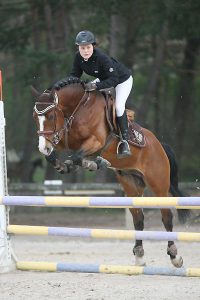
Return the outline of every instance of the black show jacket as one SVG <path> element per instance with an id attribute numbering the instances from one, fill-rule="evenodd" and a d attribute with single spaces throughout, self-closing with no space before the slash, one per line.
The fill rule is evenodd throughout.
<path id="1" fill-rule="evenodd" d="M 104 52 L 97 48 L 95 48 L 93 53 L 91 57 L 86 61 L 84 59 L 80 54 L 79 51 L 76 53 L 74 61 L 72 70 L 70 75 L 80 78 L 83 72 L 89 75 L 98 78 L 101 81 L 96 83 L 98 90 L 106 88 L 115 87 L 119 84 L 127 80 L 131 76 L 131 71 L 124 66 L 124 65 L 113 58 L 111 58 L 104 53 Z"/>

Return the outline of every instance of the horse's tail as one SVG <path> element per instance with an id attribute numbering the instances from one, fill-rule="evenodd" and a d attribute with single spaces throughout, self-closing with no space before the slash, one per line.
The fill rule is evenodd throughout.
<path id="1" fill-rule="evenodd" d="M 178 167 L 175 154 L 171 147 L 167 144 L 162 143 L 162 145 L 166 153 L 169 160 L 170 166 L 170 187 L 169 192 L 175 197 L 183 197 L 185 196 L 178 186 Z M 185 223 L 190 216 L 190 210 L 186 209 L 178 209 L 177 212 L 178 212 L 178 216 L 180 223 Z"/>

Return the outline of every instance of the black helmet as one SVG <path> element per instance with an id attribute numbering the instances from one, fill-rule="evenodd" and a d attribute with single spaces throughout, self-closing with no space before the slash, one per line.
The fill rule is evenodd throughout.
<path id="1" fill-rule="evenodd" d="M 78 33 L 76 37 L 76 42 L 75 40 L 76 45 L 83 45 L 92 44 L 96 44 L 96 42 L 95 37 L 93 33 L 89 31 L 82 31 Z"/>

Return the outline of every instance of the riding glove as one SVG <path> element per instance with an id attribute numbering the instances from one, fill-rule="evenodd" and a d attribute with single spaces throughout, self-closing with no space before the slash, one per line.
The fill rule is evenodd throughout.
<path id="1" fill-rule="evenodd" d="M 89 82 L 85 84 L 85 91 L 93 91 L 97 89 L 97 87 L 95 83 L 93 82 Z"/>

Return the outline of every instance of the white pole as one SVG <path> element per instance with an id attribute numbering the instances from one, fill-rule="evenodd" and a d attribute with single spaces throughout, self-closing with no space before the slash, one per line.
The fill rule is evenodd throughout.
<path id="1" fill-rule="evenodd" d="M 14 269 L 14 265 L 12 261 L 11 248 L 10 240 L 8 235 L 7 234 L 7 226 L 9 223 L 9 208 L 5 206 L 1 205 L 0 206 L 0 273 L 4 273 Z M 8 195 L 7 180 L 7 172 L 6 157 L 5 134 L 5 125 L 4 108 L 4 104 L 2 98 L 2 81 L 1 70 L 0 72 L 0 196 L 3 196 Z"/>

